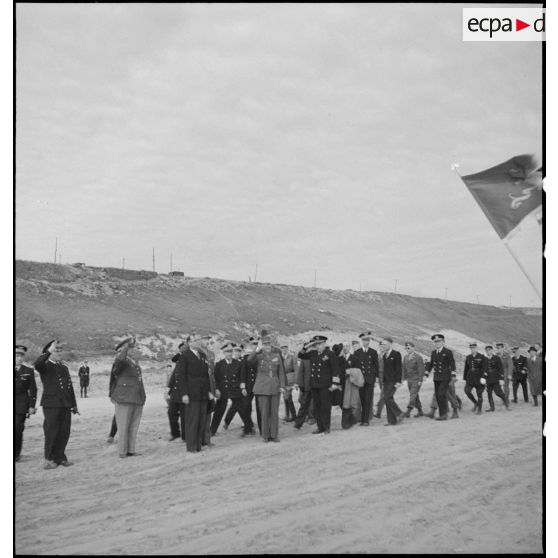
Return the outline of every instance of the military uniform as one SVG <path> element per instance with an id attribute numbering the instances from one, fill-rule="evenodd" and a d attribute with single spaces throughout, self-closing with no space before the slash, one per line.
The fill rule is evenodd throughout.
<path id="1" fill-rule="evenodd" d="M 417 409 L 418 412 L 418 416 L 422 415 L 422 406 L 419 395 L 420 390 L 424 376 L 424 360 L 420 354 L 413 350 L 413 351 L 404 356 L 402 365 L 403 377 L 407 382 L 409 393 L 409 401 L 407 405 L 408 412 L 406 416 L 410 416 L 410 413 L 413 407 Z"/>
<path id="2" fill-rule="evenodd" d="M 80 397 L 87 397 L 87 389 L 89 385 L 90 377 L 90 370 L 89 366 L 81 366 L 79 369 L 78 374 L 80 382 Z"/>
<path id="3" fill-rule="evenodd" d="M 252 418 L 252 403 L 255 397 L 253 389 L 257 375 L 257 361 L 249 360 L 249 355 L 245 355 L 242 360 L 241 365 L 241 384 L 247 392 L 247 396 L 245 401 L 246 411 L 246 419 L 250 429 L 251 434 L 254 430 L 254 424 Z M 258 430 L 261 436 L 261 413 L 256 399 L 256 410 Z"/>
<path id="4" fill-rule="evenodd" d="M 236 359 L 232 358 L 229 363 L 225 358 L 216 363 L 214 372 L 215 376 L 216 389 L 220 391 L 220 399 L 217 401 L 211 424 L 211 434 L 215 434 L 226 410 L 228 399 L 231 400 L 232 407 L 239 415 L 244 425 L 244 432 L 248 434 L 250 429 L 249 422 L 246 417 L 246 405 L 241 392 L 241 362 Z"/>
<path id="5" fill-rule="evenodd" d="M 513 368 L 512 377 L 513 401 L 517 404 L 517 395 L 518 387 L 521 383 L 523 393 L 524 401 L 529 403 L 528 394 L 527 381 L 528 377 L 527 372 L 527 358 L 523 355 L 512 356 L 512 364 Z"/>
<path id="6" fill-rule="evenodd" d="M 320 354 L 316 349 L 305 352 L 301 351 L 298 356 L 302 360 L 310 360 L 310 387 L 312 394 L 312 399 L 314 406 L 314 413 L 317 423 L 317 432 L 329 432 L 331 420 L 331 395 L 329 389 L 331 387 L 333 377 L 339 376 L 338 360 L 336 355 L 327 346 Z"/>
<path id="7" fill-rule="evenodd" d="M 384 397 L 384 403 L 386 410 L 388 424 L 394 425 L 398 423 L 398 418 L 402 416 L 401 410 L 395 401 L 394 397 L 396 390 L 396 384 L 400 384 L 402 380 L 402 361 L 401 354 L 397 351 L 390 349 L 382 356 L 383 360 L 383 375 Z"/>
<path id="8" fill-rule="evenodd" d="M 359 348 L 354 352 L 353 357 L 359 363 L 355 366 L 361 369 L 364 379 L 364 385 L 360 389 L 360 395 L 362 411 L 361 418 L 361 424 L 368 424 L 370 420 L 370 415 L 373 402 L 373 395 L 375 382 L 379 373 L 378 352 L 369 346 L 367 349 Z"/>
<path id="9" fill-rule="evenodd" d="M 467 355 L 464 366 L 463 379 L 466 383 L 464 391 L 467 396 L 474 404 L 473 410 L 480 414 L 482 410 L 483 398 L 483 393 L 485 386 L 481 383 L 481 379 L 486 380 L 487 374 L 487 362 L 485 356 L 477 352 L 477 353 Z M 476 391 L 477 396 L 476 400 L 472 393 L 473 389 Z"/>
<path id="10" fill-rule="evenodd" d="M 67 365 L 62 362 L 54 362 L 49 359 L 51 353 L 45 352 L 35 362 L 34 366 L 39 373 L 43 388 L 43 392 L 40 404 L 43 408 L 44 421 L 43 426 L 45 438 L 45 460 L 59 464 L 67 461 L 65 450 L 70 437 L 71 425 L 71 414 L 77 407 L 73 386 Z"/>
<path id="11" fill-rule="evenodd" d="M 168 414 L 170 430 L 172 439 L 181 438 L 184 442 L 185 438 L 185 408 L 178 385 L 178 381 L 176 373 L 176 364 L 167 381 L 168 397 Z"/>
<path id="12" fill-rule="evenodd" d="M 23 364 L 15 367 L 14 378 L 14 458 L 18 460 L 21 452 L 25 421 L 28 415 L 30 409 L 34 409 L 36 404 L 37 390 L 34 373 L 34 369 Z"/>
<path id="13" fill-rule="evenodd" d="M 432 351 L 430 360 L 426 367 L 427 372 L 434 371 L 433 377 L 435 389 L 435 396 L 439 411 L 440 418 L 447 418 L 448 410 L 448 387 L 452 377 L 452 372 L 455 372 L 455 362 L 453 352 L 444 346 L 439 349 Z"/>
<path id="14" fill-rule="evenodd" d="M 506 407 L 509 408 L 509 403 L 503 392 L 499 382 L 504 379 L 504 372 L 501 360 L 497 355 L 494 354 L 486 357 L 487 369 L 487 376 L 486 383 L 487 395 L 490 407 L 490 411 L 495 411 L 495 406 L 493 398 L 493 392 L 504 401 Z"/>

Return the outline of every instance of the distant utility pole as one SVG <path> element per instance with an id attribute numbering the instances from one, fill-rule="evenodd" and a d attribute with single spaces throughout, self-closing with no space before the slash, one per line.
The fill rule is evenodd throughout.
<path id="1" fill-rule="evenodd" d="M 172 274 L 173 268 L 173 264 L 172 251 L 170 254 L 170 271 Z"/>
<path id="2" fill-rule="evenodd" d="M 57 262 L 57 238 L 56 236 L 55 243 L 55 245 L 54 260 L 55 265 Z"/>
<path id="3" fill-rule="evenodd" d="M 476 295 L 476 298 L 477 304 L 480 304 L 479 299 L 479 295 Z"/>
<path id="4" fill-rule="evenodd" d="M 397 287 L 398 279 L 395 279 L 394 295 L 395 294 L 397 294 Z"/>
<path id="5" fill-rule="evenodd" d="M 316 288 L 317 280 L 317 272 L 315 269 L 314 276 L 314 288 Z"/>
<path id="6" fill-rule="evenodd" d="M 61 264 L 61 259 L 62 253 L 60 253 L 59 256 L 59 262 L 57 263 Z"/>
<path id="7" fill-rule="evenodd" d="M 359 292 L 362 292 L 362 282 L 360 282 L 359 285 Z"/>
<path id="8" fill-rule="evenodd" d="M 448 289 L 446 286 L 445 291 L 445 300 L 447 303 L 447 297 Z"/>
<path id="9" fill-rule="evenodd" d="M 257 280 L 258 264 L 259 263 L 256 263 L 255 270 L 254 278 L 254 282 L 258 281 Z"/>
<path id="10" fill-rule="evenodd" d="M 153 272 L 155 272 L 155 251 L 153 246 L 152 251 L 152 260 Z"/>
<path id="11" fill-rule="evenodd" d="M 123 258 L 122 261 L 122 268 L 124 271 L 125 267 L 125 258 Z"/>
<path id="12" fill-rule="evenodd" d="M 513 295 L 509 295 L 509 306 L 511 309 L 512 296 Z"/>

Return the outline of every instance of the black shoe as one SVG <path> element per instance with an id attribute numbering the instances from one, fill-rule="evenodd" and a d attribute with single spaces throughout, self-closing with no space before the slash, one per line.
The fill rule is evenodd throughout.
<path id="1" fill-rule="evenodd" d="M 168 440 L 170 442 L 174 441 L 176 439 L 180 438 L 180 436 L 173 436 L 171 435 Z"/>
<path id="2" fill-rule="evenodd" d="M 294 421 L 296 419 L 290 418 L 292 417 L 288 417 L 284 419 L 284 422 L 289 423 Z"/>
<path id="3" fill-rule="evenodd" d="M 128 452 L 126 455 L 129 457 L 134 456 L 139 456 L 143 454 L 139 453 L 133 452 Z"/>
<path id="4" fill-rule="evenodd" d="M 431 413 L 426 414 L 427 417 L 433 419 L 435 418 L 435 410 L 433 409 L 429 412 Z"/>
<path id="5" fill-rule="evenodd" d="M 312 431 L 312 434 L 321 434 L 323 431 L 319 429 L 315 429 L 317 430 Z"/>
<path id="6" fill-rule="evenodd" d="M 405 418 L 410 418 L 411 414 L 411 412 L 412 408 L 408 408 L 406 412 L 404 413 L 403 414 Z"/>
<path id="7" fill-rule="evenodd" d="M 21 457 L 20 456 L 16 456 L 14 460 L 15 462 L 19 462 L 21 461 Z"/>
<path id="8" fill-rule="evenodd" d="M 398 424 L 403 422 L 404 418 L 408 416 L 404 413 L 401 413 L 397 418 L 397 422 Z"/>
<path id="9" fill-rule="evenodd" d="M 495 412 L 495 409 L 493 408 L 491 408 L 485 411 L 486 412 Z"/>
<path id="10" fill-rule="evenodd" d="M 225 423 L 224 425 L 223 423 L 223 426 L 224 430 L 228 430 L 229 426 L 229 425 Z"/>
<path id="11" fill-rule="evenodd" d="M 448 420 L 448 419 L 447 415 L 443 415 L 435 419 L 437 421 L 443 421 Z"/>
<path id="12" fill-rule="evenodd" d="M 293 425 L 295 429 L 296 429 L 300 430 L 302 426 L 303 425 L 295 422 L 295 424 Z"/>
<path id="13" fill-rule="evenodd" d="M 330 434 L 330 429 L 327 429 L 322 432 L 325 434 Z"/>
<path id="14" fill-rule="evenodd" d="M 452 414 L 451 419 L 455 419 L 459 418 L 457 410 L 458 409 L 454 409 Z"/>
<path id="15" fill-rule="evenodd" d="M 423 409 L 418 409 L 418 411 L 416 415 L 413 416 L 416 418 L 424 416 L 424 414 L 422 410 Z"/>
<path id="16" fill-rule="evenodd" d="M 58 463 L 58 464 L 65 467 L 69 467 L 73 465 L 73 462 L 71 462 L 67 460 L 64 460 Z"/>
<path id="17" fill-rule="evenodd" d="M 513 403 L 518 403 L 518 401 L 519 400 L 515 399 L 514 398 Z"/>
<path id="18" fill-rule="evenodd" d="M 376 413 L 372 415 L 374 416 L 374 417 L 378 419 L 381 419 L 381 415 L 380 413 Z"/>
<path id="19" fill-rule="evenodd" d="M 270 438 L 269 441 L 277 443 L 281 441 L 277 438 Z"/>
<path id="20" fill-rule="evenodd" d="M 369 422 L 367 421 L 363 422 L 362 423 L 361 421 L 360 426 L 369 426 Z"/>

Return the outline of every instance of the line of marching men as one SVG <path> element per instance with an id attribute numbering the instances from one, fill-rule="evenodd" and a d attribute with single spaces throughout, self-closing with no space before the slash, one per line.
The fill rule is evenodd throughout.
<path id="1" fill-rule="evenodd" d="M 372 416 L 379 418 L 385 406 L 388 426 L 400 424 L 416 408 L 416 418 L 424 415 L 419 393 L 423 382 L 432 372 L 434 393 L 427 416 L 442 421 L 457 417 L 462 404 L 455 391 L 456 369 L 453 353 L 447 348 L 443 334 L 432 335 L 434 349 L 426 363 L 411 341 L 406 341 L 404 357 L 392 347 L 393 339 L 387 336 L 379 341 L 380 354 L 369 345 L 374 335 L 369 331 L 361 333 L 358 341 L 327 346 L 327 337 L 318 334 L 304 344 L 297 356 L 289 352 L 288 346 L 274 347 L 267 331 L 262 331 L 261 337 L 251 337 L 242 344 L 227 343 L 221 347 L 223 358 L 216 362 L 210 336 L 190 335 L 180 346 L 169 371 L 166 396 L 172 440 L 182 437 L 188 452 L 197 453 L 210 446 L 224 416 L 226 428 L 237 412 L 243 423 L 242 437 L 255 435 L 255 425 L 252 419 L 255 400 L 258 431 L 264 442 L 278 442 L 280 399 L 284 399 L 286 420 L 299 430 L 312 414 L 316 427 L 312 434 L 329 434 L 331 426 L 331 408 L 336 405 L 342 408 L 342 428 L 347 429 L 354 425 L 369 426 Z M 538 405 L 538 396 L 542 394 L 542 347 L 531 346 L 526 357 L 514 346 L 510 357 L 502 343 L 485 346 L 486 355 L 478 352 L 476 343 L 472 343 L 464 366 L 465 394 L 474 403 L 473 412 L 481 414 L 485 389 L 488 397 L 489 412 L 495 410 L 493 395 L 501 398 L 506 408 L 510 409 L 509 382 L 513 388 L 513 401 L 517 404 L 517 390 L 521 386 L 524 399 L 528 403 L 528 381 L 534 405 Z M 72 413 L 79 413 L 67 364 L 63 360 L 66 349 L 56 339 L 46 345 L 34 365 L 42 380 L 45 447 L 45 469 L 73 465 L 64 454 L 69 437 Z M 116 356 L 110 375 L 109 396 L 116 407 L 109 442 L 113 441 L 117 430 L 119 456 L 123 458 L 137 456 L 136 439 L 146 397 L 135 339 L 130 337 L 116 345 Z M 26 347 L 16 345 L 15 385 L 14 450 L 16 462 L 20 456 L 25 418 L 35 413 L 36 388 L 33 369 L 22 364 Z M 406 411 L 400 409 L 393 397 L 404 381 L 408 384 L 409 398 Z M 376 379 L 380 388 L 380 397 L 374 414 L 373 405 Z M 299 390 L 297 412 L 292 397 L 292 390 Z"/>

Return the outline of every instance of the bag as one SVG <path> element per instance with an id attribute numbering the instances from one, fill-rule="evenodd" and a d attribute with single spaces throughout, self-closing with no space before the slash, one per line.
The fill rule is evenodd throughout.
<path id="1" fill-rule="evenodd" d="M 216 405 L 216 400 L 214 399 L 210 399 L 212 400 L 208 400 L 208 404 L 207 411 L 208 414 L 214 412 Z"/>
<path id="2" fill-rule="evenodd" d="M 334 406 L 342 406 L 343 402 L 343 391 L 340 389 L 335 389 L 330 392 L 331 396 L 331 405 Z"/>

